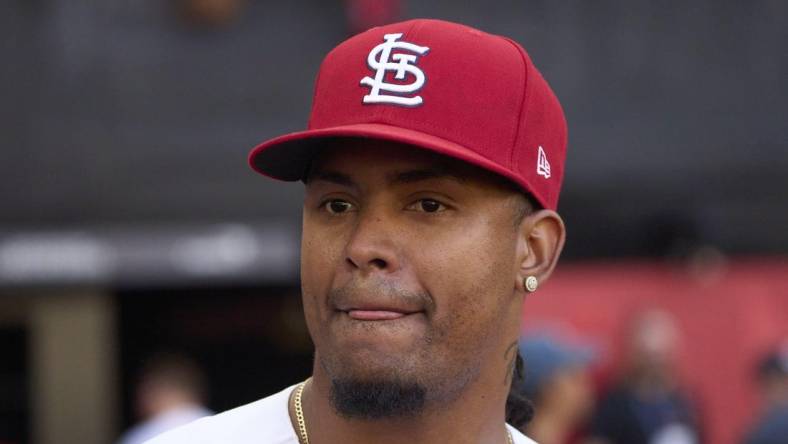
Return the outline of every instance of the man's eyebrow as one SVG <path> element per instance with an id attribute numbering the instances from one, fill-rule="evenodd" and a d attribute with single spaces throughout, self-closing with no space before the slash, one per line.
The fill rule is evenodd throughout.
<path id="1" fill-rule="evenodd" d="M 430 168 L 428 169 L 421 169 L 398 172 L 392 175 L 388 178 L 388 182 L 392 184 L 406 184 L 435 179 L 450 179 L 462 183 L 466 181 L 465 177 L 458 173 L 444 168 Z"/>
<path id="2" fill-rule="evenodd" d="M 331 183 L 352 188 L 358 188 L 358 184 L 351 179 L 351 177 L 345 174 L 334 171 L 324 170 L 316 170 L 309 175 L 307 183 L 317 180 Z"/>

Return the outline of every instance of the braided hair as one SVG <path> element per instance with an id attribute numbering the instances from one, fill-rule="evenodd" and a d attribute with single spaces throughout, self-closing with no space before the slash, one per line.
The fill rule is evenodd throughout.
<path id="1" fill-rule="evenodd" d="M 512 381 L 506 403 L 506 422 L 521 431 L 522 431 L 534 416 L 534 411 L 533 404 L 521 392 L 521 388 L 524 378 L 524 362 L 518 350 L 513 371 Z"/>

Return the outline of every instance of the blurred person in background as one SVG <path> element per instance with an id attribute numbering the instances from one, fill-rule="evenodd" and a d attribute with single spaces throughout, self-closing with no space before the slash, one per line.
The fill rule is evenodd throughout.
<path id="1" fill-rule="evenodd" d="M 178 13 L 185 22 L 196 27 L 206 29 L 218 29 L 226 27 L 235 22 L 239 19 L 246 5 L 247 0 L 176 0 L 175 2 Z"/>
<path id="2" fill-rule="evenodd" d="M 583 428 L 593 409 L 594 397 L 593 388 L 588 372 L 588 366 L 592 358 L 592 351 L 588 348 L 575 346 L 551 332 L 530 333 L 521 338 L 519 348 L 524 361 L 524 381 L 522 385 L 523 394 L 534 403 L 534 416 L 526 428 L 526 434 L 540 444 L 565 444 L 577 442 L 579 433 Z"/>
<path id="3" fill-rule="evenodd" d="M 591 426 L 591 442 L 595 444 L 698 444 L 701 440 L 698 412 L 679 384 L 676 368 L 677 353 L 680 337 L 674 318 L 666 312 L 658 310 L 650 310 L 637 315 L 628 337 L 627 354 L 624 372 L 609 391 L 602 397 Z"/>
<path id="4" fill-rule="evenodd" d="M 397 21 L 402 14 L 403 4 L 404 0 L 343 0 L 345 7 L 349 30 L 351 35 L 364 31 L 373 27 L 383 25 Z"/>
<path id="5" fill-rule="evenodd" d="M 755 423 L 744 441 L 745 444 L 788 444 L 788 342 L 785 342 L 782 347 L 770 353 L 762 359 L 757 368 L 757 381 L 762 393 L 764 404 L 763 412 Z"/>
<path id="6" fill-rule="evenodd" d="M 204 405 L 207 391 L 204 375 L 196 363 L 186 356 L 172 353 L 154 355 L 143 367 L 135 390 L 135 414 L 143 421 L 130 429 L 119 439 L 118 444 L 140 444 L 166 431 L 212 414 Z"/>

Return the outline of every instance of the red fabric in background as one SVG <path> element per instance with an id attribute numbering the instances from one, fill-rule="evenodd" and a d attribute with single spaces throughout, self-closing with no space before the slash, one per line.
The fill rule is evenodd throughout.
<path id="1" fill-rule="evenodd" d="M 679 367 L 682 381 L 699 403 L 707 443 L 733 444 L 738 442 L 759 411 L 760 400 L 754 380 L 754 367 L 761 356 L 771 347 L 788 337 L 788 259 L 738 259 L 703 271 L 662 263 L 632 262 L 561 264 L 552 278 L 526 301 L 524 312 L 524 330 L 545 321 L 564 322 L 599 346 L 602 365 L 615 366 L 621 357 L 621 345 L 632 315 L 645 308 L 661 308 L 675 315 L 683 336 Z"/>
<path id="2" fill-rule="evenodd" d="M 376 26 L 380 26 L 401 20 L 403 5 L 403 0 L 345 0 L 349 31 L 351 35 L 361 32 Z"/>

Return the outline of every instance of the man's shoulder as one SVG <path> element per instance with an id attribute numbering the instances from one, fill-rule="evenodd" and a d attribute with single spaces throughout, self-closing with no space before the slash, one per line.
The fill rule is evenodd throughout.
<path id="1" fill-rule="evenodd" d="M 506 425 L 511 433 L 514 444 L 539 444 L 534 441 L 523 434 L 520 431 L 508 424 Z"/>
<path id="2" fill-rule="evenodd" d="M 234 443 L 240 444 L 264 442 L 274 444 L 286 444 L 297 443 L 297 438 L 291 424 L 288 409 L 288 402 L 290 394 L 296 386 L 291 386 L 273 395 L 213 416 L 206 417 L 158 436 L 144 444 L 203 444 Z"/>

